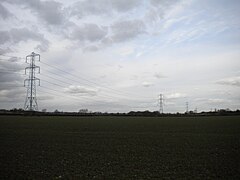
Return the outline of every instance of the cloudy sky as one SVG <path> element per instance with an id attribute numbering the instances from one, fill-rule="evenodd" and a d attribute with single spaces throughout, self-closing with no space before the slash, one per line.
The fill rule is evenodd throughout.
<path id="1" fill-rule="evenodd" d="M 240 109 L 240 0 L 67 0 L 0 0 L 0 108 L 23 108 L 26 95 L 26 89 L 23 85 L 23 80 L 28 77 L 24 74 L 24 69 L 27 65 L 23 59 L 33 51 L 41 55 L 41 61 L 36 64 L 41 67 L 41 73 L 36 76 L 41 79 L 41 86 L 37 88 L 37 96 L 39 109 L 71 111 L 77 111 L 83 107 L 93 111 L 112 112 L 127 112 L 133 110 L 158 110 L 158 100 L 159 94 L 164 94 L 164 112 L 184 112 L 188 101 L 190 110 L 197 109 L 201 111 L 221 108 Z"/>

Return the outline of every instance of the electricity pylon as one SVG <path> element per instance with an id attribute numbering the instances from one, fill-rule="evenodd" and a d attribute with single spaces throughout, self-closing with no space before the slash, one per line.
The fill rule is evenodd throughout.
<path id="1" fill-rule="evenodd" d="M 40 79 L 35 77 L 36 69 L 38 69 L 38 73 L 40 73 L 40 67 L 35 65 L 35 61 L 37 60 L 40 61 L 40 55 L 33 52 L 30 55 L 26 56 L 26 63 L 30 64 L 29 65 L 29 66 L 25 68 L 25 74 L 26 74 L 28 70 L 28 78 L 24 80 L 24 87 L 27 87 L 27 93 L 25 102 L 24 107 L 25 110 L 32 111 L 37 111 L 38 109 L 38 107 L 36 95 L 36 81 L 38 81 L 38 85 L 40 86 Z"/>
<path id="2" fill-rule="evenodd" d="M 159 113 L 162 114 L 163 114 L 163 94 L 160 94 L 159 97 Z"/>
<path id="3" fill-rule="evenodd" d="M 190 103 L 186 102 L 186 113 L 189 113 L 189 104 Z"/>

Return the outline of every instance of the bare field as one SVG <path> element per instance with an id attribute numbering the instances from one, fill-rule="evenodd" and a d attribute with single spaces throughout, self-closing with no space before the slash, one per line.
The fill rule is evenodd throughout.
<path id="1" fill-rule="evenodd" d="M 0 179 L 57 179 L 61 178 L 68 179 L 161 179 L 178 179 L 182 178 L 191 179 L 240 179 L 240 116 L 194 117 L 122 117 L 34 117 L 12 116 L 0 116 Z"/>

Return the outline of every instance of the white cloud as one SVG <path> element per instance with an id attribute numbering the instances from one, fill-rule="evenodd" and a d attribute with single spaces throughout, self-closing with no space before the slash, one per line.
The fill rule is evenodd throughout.
<path id="1" fill-rule="evenodd" d="M 183 93 L 179 93 L 177 92 L 175 93 L 168 94 L 164 97 L 166 97 L 166 99 L 174 99 L 183 98 L 187 97 L 187 95 Z"/>
<path id="2" fill-rule="evenodd" d="M 134 52 L 134 48 L 131 46 L 126 46 L 122 48 L 121 48 L 118 50 L 119 54 L 123 56 L 127 56 L 133 54 Z"/>
<path id="3" fill-rule="evenodd" d="M 153 83 L 149 82 L 144 82 L 141 84 L 145 87 L 148 87 L 153 86 Z"/>

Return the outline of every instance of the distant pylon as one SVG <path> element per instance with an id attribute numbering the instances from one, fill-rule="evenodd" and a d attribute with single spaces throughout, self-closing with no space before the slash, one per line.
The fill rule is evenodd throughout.
<path id="1" fill-rule="evenodd" d="M 26 110 L 33 111 L 37 111 L 38 109 L 38 107 L 36 95 L 36 82 L 37 80 L 40 86 L 40 79 L 35 77 L 35 70 L 38 69 L 38 73 L 40 73 L 40 67 L 35 65 L 35 61 L 37 60 L 40 61 L 40 55 L 33 52 L 30 55 L 26 56 L 26 63 L 30 64 L 29 65 L 29 66 L 25 68 L 25 74 L 26 74 L 28 70 L 28 78 L 24 80 L 24 87 L 27 87 L 27 91 L 26 98 L 24 106 L 25 111 Z M 27 81 L 27 85 L 26 83 Z"/>
<path id="2" fill-rule="evenodd" d="M 186 113 L 190 112 L 189 111 L 189 104 L 190 103 L 186 102 Z"/>
<path id="3" fill-rule="evenodd" d="M 159 113 L 162 114 L 163 114 L 163 94 L 160 94 L 159 97 Z"/>

